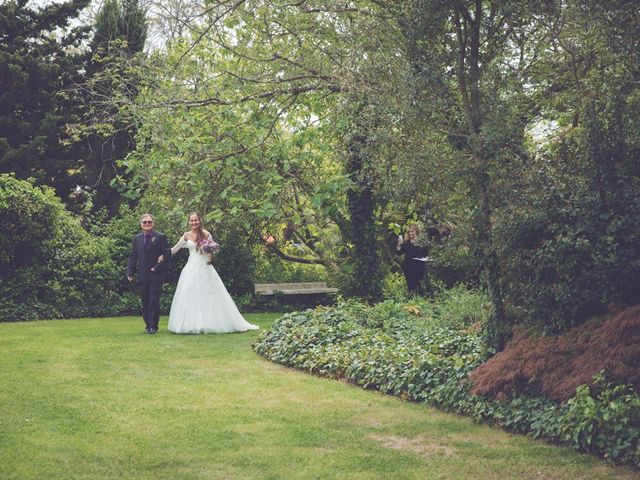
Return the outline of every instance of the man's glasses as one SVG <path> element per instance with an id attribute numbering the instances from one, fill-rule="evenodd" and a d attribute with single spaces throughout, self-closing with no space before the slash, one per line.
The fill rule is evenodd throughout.
<path id="1" fill-rule="evenodd" d="M 151 224 L 154 222 L 152 221 L 142 221 L 141 224 Z"/>

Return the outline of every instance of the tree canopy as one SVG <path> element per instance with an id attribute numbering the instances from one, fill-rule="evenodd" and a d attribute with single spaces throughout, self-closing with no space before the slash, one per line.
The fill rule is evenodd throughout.
<path id="1" fill-rule="evenodd" d="M 85 62 L 84 53 L 80 47 L 90 30 L 89 26 L 70 27 L 70 23 L 89 4 L 89 0 L 72 0 L 36 9 L 29 6 L 27 0 L 11 0 L 0 4 L 0 172 L 13 172 L 20 178 L 34 177 L 40 184 L 52 185 L 61 197 L 66 198 L 75 186 L 75 168 L 81 154 L 67 131 L 67 125 L 75 122 L 78 115 L 78 101 L 64 94 L 65 90 L 80 79 Z"/>
<path id="2" fill-rule="evenodd" d="M 639 231 L 634 220 L 640 212 L 638 96 L 640 12 L 633 2 L 447 0 L 215 1 L 189 3 L 167 0 L 148 13 L 153 45 L 146 53 L 141 49 L 147 34 L 147 15 L 135 0 L 121 2 L 105 1 L 96 21 L 88 79 L 82 84 L 85 119 L 93 148 L 109 142 L 115 148 L 82 164 L 87 184 L 116 188 L 130 203 L 161 213 L 172 226 L 182 225 L 185 211 L 200 210 L 208 223 L 240 234 L 248 245 L 260 245 L 284 260 L 324 266 L 345 293 L 375 301 L 380 298 L 385 274 L 398 269 L 392 241 L 409 221 L 425 222 L 432 233 L 430 272 L 436 282 L 481 284 L 490 295 L 492 313 L 486 330 L 490 352 L 501 349 L 513 323 L 539 323 L 542 330 L 557 331 L 582 322 L 611 303 L 629 303 L 638 298 Z M 7 171 L 20 170 L 7 159 L 20 158 L 26 174 L 29 156 L 2 147 Z M 110 207 L 115 201 L 107 196 L 101 203 Z"/>

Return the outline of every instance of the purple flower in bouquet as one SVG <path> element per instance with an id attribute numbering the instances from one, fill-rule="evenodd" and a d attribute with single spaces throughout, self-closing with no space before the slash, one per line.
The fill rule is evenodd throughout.
<path id="1" fill-rule="evenodd" d="M 219 251 L 220 247 L 220 245 L 216 242 L 213 240 L 207 239 L 203 241 L 200 245 L 202 252 L 206 253 L 207 254 L 215 254 Z"/>

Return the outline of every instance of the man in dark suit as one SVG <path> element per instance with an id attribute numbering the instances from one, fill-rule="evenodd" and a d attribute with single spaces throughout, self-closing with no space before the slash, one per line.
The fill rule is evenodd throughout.
<path id="1" fill-rule="evenodd" d="M 140 219 L 141 232 L 133 237 L 132 248 L 127 267 L 127 277 L 130 282 L 134 282 L 134 276 L 137 272 L 143 309 L 143 318 L 146 326 L 145 332 L 149 334 L 157 334 L 160 311 L 160 294 L 163 284 L 166 280 L 166 270 L 172 253 L 165 235 L 155 230 L 154 220 L 152 214 L 143 214 Z M 164 256 L 164 261 L 158 262 L 159 256 Z"/>

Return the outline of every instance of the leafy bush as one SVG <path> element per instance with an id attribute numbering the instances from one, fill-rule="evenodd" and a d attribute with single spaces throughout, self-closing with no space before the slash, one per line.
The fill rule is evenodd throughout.
<path id="1" fill-rule="evenodd" d="M 518 189 L 520 196 L 512 200 L 506 215 L 497 215 L 496 238 L 503 264 L 505 295 L 513 310 L 519 314 L 523 324 L 541 323 L 547 331 L 562 331 L 606 310 L 609 304 L 635 304 L 640 296 L 640 198 L 638 165 L 640 156 L 639 125 L 637 121 L 637 99 L 624 95 L 613 80 L 588 102 L 581 120 L 582 127 L 568 130 L 552 143 L 548 151 L 543 150 L 528 172 L 523 173 L 530 188 Z"/>
<path id="2" fill-rule="evenodd" d="M 629 240 L 640 238 L 640 224 L 636 221 L 640 214 L 640 196 L 627 196 L 618 213 L 604 211 L 597 195 L 592 192 L 568 197 L 561 192 L 547 192 L 533 202 L 534 212 L 514 212 L 512 217 L 505 219 L 498 232 L 503 241 L 502 254 L 505 261 L 505 291 L 510 304 L 517 307 L 524 323 L 543 322 L 549 331 L 559 331 L 579 324 L 587 318 L 605 311 L 610 303 L 631 303 L 638 298 L 640 281 L 640 243 Z"/>
<path id="3" fill-rule="evenodd" d="M 114 269 L 112 273 L 115 283 L 114 287 L 117 299 L 112 307 L 112 314 L 139 314 L 142 310 L 137 285 L 129 282 L 126 277 L 126 268 L 128 259 L 131 252 L 131 244 L 133 236 L 139 232 L 139 221 L 140 213 L 125 205 L 119 209 L 117 216 L 108 219 L 106 209 L 85 218 L 84 222 L 89 233 L 95 237 L 102 238 L 110 244 L 109 254 L 114 264 Z M 167 295 L 166 287 L 161 298 L 161 311 L 168 312 L 167 298 L 171 299 L 172 295 Z M 175 267 L 168 274 L 174 273 Z"/>
<path id="4" fill-rule="evenodd" d="M 371 306 L 362 303 L 355 300 L 341 299 L 339 306 L 340 310 L 352 312 L 372 327 L 378 327 L 392 321 L 398 329 L 409 323 L 422 325 L 425 329 L 431 326 L 439 326 L 457 329 L 470 327 L 475 324 L 480 324 L 485 320 L 489 310 L 489 302 L 485 294 L 477 290 L 470 290 L 461 285 L 448 289 L 439 288 L 433 300 L 417 296 L 411 296 L 407 295 L 399 301 L 395 299 L 390 299 Z"/>
<path id="5" fill-rule="evenodd" d="M 268 252 L 262 247 L 255 247 L 260 250 L 253 252 L 256 258 L 255 279 L 255 283 L 285 283 L 302 282 L 327 281 L 325 267 L 320 265 L 305 264 L 286 261 L 275 255 Z M 285 247 L 285 253 L 297 254 L 294 246 L 289 245 Z"/>
<path id="6" fill-rule="evenodd" d="M 398 302 L 407 301 L 412 296 L 408 293 L 406 282 L 403 275 L 399 273 L 389 273 L 384 278 L 382 290 L 383 297 L 384 299 Z"/>
<path id="7" fill-rule="evenodd" d="M 467 231 L 468 227 L 461 226 L 438 242 L 433 242 L 430 248 L 429 255 L 434 261 L 428 264 L 427 270 L 433 282 L 444 284 L 448 289 L 462 283 L 468 287 L 477 287 L 480 283 L 480 266 L 468 245 L 475 243 L 471 237 L 471 232 Z"/>
<path id="8" fill-rule="evenodd" d="M 567 410 L 562 420 L 561 429 L 562 439 L 580 451 L 600 453 L 612 461 L 631 462 L 640 467 L 640 397 L 631 385 L 616 385 L 606 381 L 604 371 L 594 376 L 595 385 L 593 390 L 584 385 L 577 388 L 575 396 L 567 402 Z"/>
<path id="9" fill-rule="evenodd" d="M 1 243 L 0 266 L 2 273 L 0 280 L 0 318 L 5 321 L 44 318 L 73 317 L 112 313 L 118 300 L 115 290 L 117 268 L 110 256 L 111 242 L 107 239 L 96 238 L 88 234 L 71 214 L 66 211 L 51 189 L 35 187 L 27 181 L 16 180 L 13 176 L 2 174 L 0 178 L 0 227 L 3 232 Z"/>
<path id="10" fill-rule="evenodd" d="M 253 278 L 255 274 L 256 259 L 254 251 L 239 231 L 233 230 L 223 229 L 217 239 L 221 246 L 219 253 L 215 256 L 214 263 L 216 270 L 224 282 L 227 289 L 234 298 L 253 293 Z"/>

